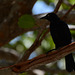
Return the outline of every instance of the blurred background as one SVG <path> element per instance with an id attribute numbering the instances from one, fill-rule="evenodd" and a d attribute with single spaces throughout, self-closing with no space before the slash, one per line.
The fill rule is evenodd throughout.
<path id="1" fill-rule="evenodd" d="M 38 31 L 36 30 L 34 31 L 29 31 L 20 35 L 21 36 L 18 36 L 10 41 L 10 42 L 1 47 L 1 49 L 5 51 L 6 52 L 15 53 L 16 57 L 13 58 L 16 58 L 12 60 L 16 62 L 19 56 L 20 57 L 23 55 L 24 51 L 25 51 L 30 48 L 30 47 L 34 42 L 38 34 Z M 75 71 L 74 73 L 69 73 L 65 71 L 65 61 L 63 57 L 62 59 L 52 63 L 47 64 L 43 66 L 42 67 L 41 69 L 40 67 L 32 70 L 32 71 L 19 74 L 17 75 L 75 75 Z M 58 1 L 59 0 L 37 0 L 32 9 L 32 15 L 38 15 L 40 14 L 53 12 Z M 41 47 L 40 45 L 30 56 L 29 59 L 31 59 L 41 54 L 48 52 L 50 50 L 55 48 L 55 45 L 50 34 L 51 33 L 48 33 L 45 38 L 41 43 Z M 68 10 L 70 7 L 65 4 L 62 4 L 59 10 L 59 11 L 64 10 Z M 72 40 L 74 43 L 75 37 L 75 29 L 71 29 L 70 32 L 71 30 L 72 37 L 73 39 Z M 3 56 L 0 60 L 1 63 L 6 62 L 6 64 L 9 60 L 4 57 L 3 59 Z M 69 2 L 70 4 L 74 4 L 75 2 L 75 0 L 63 0 Z M 71 26 L 70 27 L 75 25 L 73 24 L 67 24 Z M 74 59 L 75 57 L 75 53 L 73 53 Z M 0 74 L 1 75 L 2 75 L 1 73 L 5 71 L 1 71 Z M 16 75 L 18 74 L 14 74 L 12 75 Z"/>

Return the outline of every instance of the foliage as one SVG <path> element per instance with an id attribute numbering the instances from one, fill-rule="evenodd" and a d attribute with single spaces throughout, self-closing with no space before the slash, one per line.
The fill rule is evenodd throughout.
<path id="1" fill-rule="evenodd" d="M 35 25 L 35 21 L 33 17 L 30 15 L 27 14 L 23 15 L 19 18 L 18 25 L 22 28 L 31 28 Z"/>
<path id="2" fill-rule="evenodd" d="M 75 4 L 75 0 L 68 0 L 71 4 Z"/>

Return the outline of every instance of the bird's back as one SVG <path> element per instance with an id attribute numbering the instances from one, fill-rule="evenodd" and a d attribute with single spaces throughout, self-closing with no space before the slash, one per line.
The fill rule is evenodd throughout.
<path id="1" fill-rule="evenodd" d="M 71 44 L 71 35 L 68 27 L 66 23 L 60 20 L 58 21 L 54 21 L 54 22 L 50 24 L 50 28 L 52 37 L 56 46 L 56 48 L 64 46 L 69 44 L 70 42 Z"/>

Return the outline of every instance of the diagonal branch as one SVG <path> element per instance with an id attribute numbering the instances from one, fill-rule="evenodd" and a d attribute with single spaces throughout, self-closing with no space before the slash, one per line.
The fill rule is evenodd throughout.
<path id="1" fill-rule="evenodd" d="M 63 0 L 59 0 L 54 11 L 54 13 L 57 13 L 59 9 L 61 4 L 62 4 Z"/>
<path id="2" fill-rule="evenodd" d="M 38 31 L 38 35 L 36 39 L 30 48 L 27 50 L 26 51 L 23 56 L 19 62 L 26 61 L 29 57 L 32 52 L 38 47 L 40 46 L 41 42 L 47 33 L 45 31 L 45 35 L 42 35 L 42 34 L 46 28 L 46 24 L 47 25 L 45 22 L 43 26 L 41 26 L 41 30 Z"/>
<path id="3" fill-rule="evenodd" d="M 75 9 L 75 4 L 71 6 L 71 7 L 64 15 L 61 19 L 63 19 L 70 13 L 73 8 Z"/>
<path id="4" fill-rule="evenodd" d="M 73 43 L 72 43 L 55 51 L 50 52 L 47 54 L 43 54 L 36 57 L 30 60 L 28 60 L 24 62 L 19 63 L 13 67 L 13 71 L 16 72 L 22 72 L 27 71 L 36 67 L 42 65 L 56 61 L 69 54 L 75 51 L 75 42 Z"/>

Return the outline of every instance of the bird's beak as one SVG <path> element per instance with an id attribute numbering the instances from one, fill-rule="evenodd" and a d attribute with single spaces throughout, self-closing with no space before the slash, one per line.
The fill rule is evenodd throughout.
<path id="1" fill-rule="evenodd" d="M 46 19 L 46 16 L 42 17 L 39 19 Z"/>

